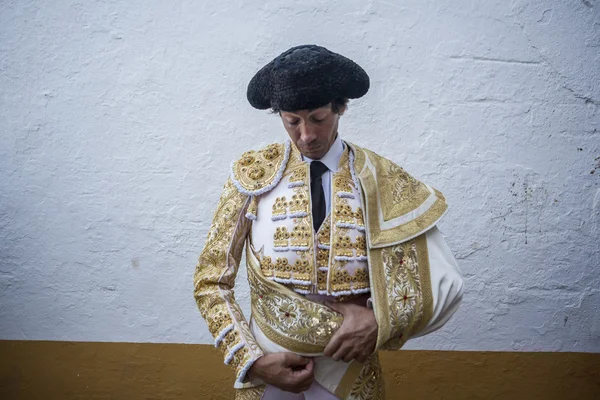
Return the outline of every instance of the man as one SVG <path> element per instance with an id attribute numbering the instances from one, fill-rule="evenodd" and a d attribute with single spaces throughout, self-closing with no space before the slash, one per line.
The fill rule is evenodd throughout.
<path id="1" fill-rule="evenodd" d="M 399 349 L 410 338 L 429 333 L 441 327 L 456 310 L 462 296 L 462 280 L 457 264 L 436 225 L 447 209 L 444 197 L 440 192 L 418 181 L 392 162 L 368 150 L 342 140 L 338 132 L 339 121 L 346 109 L 348 99 L 362 97 L 369 89 L 369 79 L 365 71 L 353 61 L 319 46 L 307 45 L 292 48 L 277 57 L 258 72 L 249 83 L 247 97 L 252 106 L 277 112 L 290 139 L 283 144 L 272 144 L 259 151 L 249 151 L 233 164 L 194 275 L 196 302 L 228 364 L 236 368 L 236 399 L 383 399 L 383 385 L 377 351 L 383 349 Z M 244 244 L 250 285 L 252 317 L 248 324 L 234 298 L 233 287 Z"/>

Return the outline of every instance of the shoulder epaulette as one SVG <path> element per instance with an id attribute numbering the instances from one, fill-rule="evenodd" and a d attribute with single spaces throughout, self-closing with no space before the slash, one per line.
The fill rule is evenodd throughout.
<path id="1" fill-rule="evenodd" d="M 258 151 L 252 150 L 246 152 L 237 160 L 232 163 L 231 170 L 231 178 L 237 189 L 242 193 L 251 196 L 257 196 L 267 192 L 277 185 L 281 179 L 289 158 L 290 150 L 290 142 L 289 140 L 284 143 L 277 143 L 271 144 Z"/>

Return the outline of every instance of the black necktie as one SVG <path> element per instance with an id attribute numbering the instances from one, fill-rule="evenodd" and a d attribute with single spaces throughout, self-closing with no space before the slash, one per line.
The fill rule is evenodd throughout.
<path id="1" fill-rule="evenodd" d="M 316 233 L 325 218 L 326 205 L 325 200 L 325 196 L 322 184 L 322 176 L 328 169 L 321 161 L 313 161 L 310 163 L 311 193 L 312 208 L 313 226 Z"/>

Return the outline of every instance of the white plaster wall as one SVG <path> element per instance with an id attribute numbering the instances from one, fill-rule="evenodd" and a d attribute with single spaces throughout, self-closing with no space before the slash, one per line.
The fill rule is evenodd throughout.
<path id="1" fill-rule="evenodd" d="M 192 298 L 192 274 L 232 159 L 247 149 L 286 139 L 277 117 L 251 108 L 245 98 L 246 83 L 261 66 L 292 45 L 316 42 L 357 61 L 372 77 L 372 89 L 363 99 L 352 102 L 339 130 L 345 139 L 369 147 L 403 165 L 410 173 L 443 191 L 452 207 L 440 226 L 466 275 L 465 303 L 445 329 L 409 343 L 408 348 L 471 350 L 566 351 L 600 352 L 600 186 L 599 84 L 600 1 L 521 0 L 293 1 L 12 1 L 0 4 L 0 339 L 209 343 L 211 339 Z M 243 269 L 237 299 L 246 304 L 249 296 Z"/>

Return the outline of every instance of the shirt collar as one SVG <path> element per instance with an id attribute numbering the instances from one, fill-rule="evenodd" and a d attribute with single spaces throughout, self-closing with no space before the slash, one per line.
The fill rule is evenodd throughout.
<path id="1" fill-rule="evenodd" d="M 319 161 L 323 163 L 329 170 L 333 172 L 337 172 L 340 160 L 343 154 L 344 150 L 344 145 L 338 133 L 337 137 L 328 151 Z M 310 163 L 314 160 L 310 158 L 302 155 L 303 160 Z"/>

